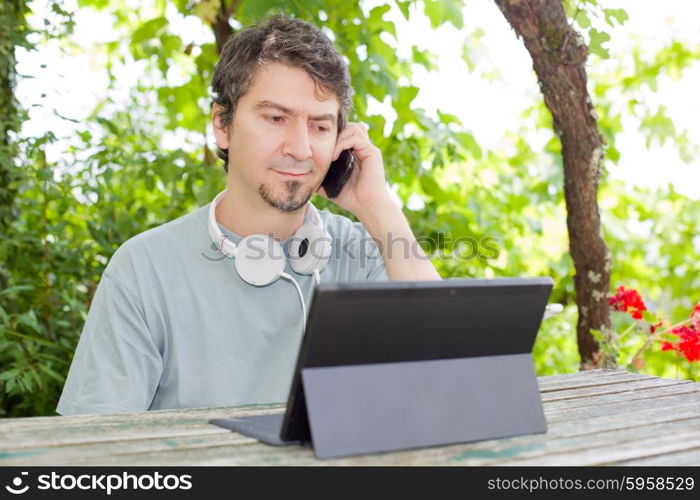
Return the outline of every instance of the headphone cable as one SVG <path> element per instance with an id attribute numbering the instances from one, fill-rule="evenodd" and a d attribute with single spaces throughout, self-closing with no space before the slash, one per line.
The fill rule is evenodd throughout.
<path id="1" fill-rule="evenodd" d="M 300 287 L 296 280 L 291 275 L 281 271 L 279 274 L 282 277 L 289 280 L 294 284 L 296 288 L 301 301 L 302 308 L 303 314 L 303 334 L 306 330 L 306 308 L 304 298 Z"/>

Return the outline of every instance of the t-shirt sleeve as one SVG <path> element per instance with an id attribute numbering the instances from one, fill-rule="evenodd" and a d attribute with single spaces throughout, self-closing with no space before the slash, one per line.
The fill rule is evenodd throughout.
<path id="1" fill-rule="evenodd" d="M 163 362 L 162 357 L 151 336 L 141 300 L 135 293 L 119 282 L 105 271 L 97 287 L 56 411 L 62 415 L 129 412 L 147 410 L 151 404 L 162 373 Z"/>

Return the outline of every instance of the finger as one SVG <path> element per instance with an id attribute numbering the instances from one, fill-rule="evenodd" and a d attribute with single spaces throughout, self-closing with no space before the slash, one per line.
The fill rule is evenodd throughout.
<path id="1" fill-rule="evenodd" d="M 368 133 L 369 126 L 363 122 L 349 122 L 343 130 L 338 136 L 337 140 L 339 140 L 352 136 L 364 137 L 369 138 Z"/>
<path id="2" fill-rule="evenodd" d="M 363 122 L 359 122 L 354 124 L 353 129 L 353 135 L 359 136 L 362 137 L 369 138 L 368 133 L 369 126 L 365 123 Z"/>
<path id="3" fill-rule="evenodd" d="M 341 152 L 346 149 L 352 149 L 354 155 L 358 161 L 362 161 L 373 152 L 374 147 L 367 138 L 355 136 L 349 136 L 337 142 L 332 157 L 334 162 L 338 158 Z"/>
<path id="4" fill-rule="evenodd" d="M 346 140 L 347 138 L 355 136 L 355 127 L 349 124 L 343 130 L 337 137 L 335 142 L 339 142 L 343 140 Z"/>
<path id="5" fill-rule="evenodd" d="M 339 156 L 342 151 L 348 149 L 357 149 L 362 147 L 362 142 L 367 140 L 354 135 L 350 135 L 338 140 L 336 143 L 332 158 L 334 162 Z"/>

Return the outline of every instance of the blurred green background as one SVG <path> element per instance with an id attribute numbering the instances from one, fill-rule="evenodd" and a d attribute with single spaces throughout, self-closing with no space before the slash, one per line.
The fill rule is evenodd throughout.
<path id="1" fill-rule="evenodd" d="M 3 80 L 0 157 L 0 416 L 53 415 L 98 279 L 115 249 L 131 236 L 175 218 L 209 202 L 226 182 L 209 133 L 209 84 L 217 57 L 213 25 L 222 1 L 150 0 L 139 2 L 96 0 L 28 2 L 9 0 L 0 7 L 0 25 L 7 26 L 0 48 L 0 76 Z M 487 32 L 464 21 L 474 9 L 482 9 L 486 0 L 436 0 L 377 2 L 239 0 L 232 5 L 231 27 L 251 24 L 268 12 L 280 11 L 309 21 L 331 33 L 338 50 L 348 58 L 355 93 L 352 120 L 369 123 L 371 140 L 383 151 L 387 177 L 419 241 L 433 241 L 434 263 L 443 277 L 552 276 L 556 284 L 551 300 L 566 305 L 563 313 L 543 322 L 533 354 L 538 376 L 578 370 L 575 333 L 576 317 L 572 262 L 568 253 L 560 146 L 541 96 L 534 96 L 521 115 L 520 126 L 504 129 L 498 148 L 483 144 L 446 103 L 435 113 L 416 105 L 418 92 L 439 95 L 441 86 L 418 88 L 414 75 L 438 70 L 437 55 L 425 48 L 422 37 L 398 37 L 396 25 L 425 19 L 436 33 L 447 25 L 459 33 L 460 61 L 471 78 L 494 84 L 500 79 L 498 65 L 482 64 L 488 59 Z M 629 15 L 589 0 L 565 3 L 571 21 L 591 45 L 588 67 L 589 86 L 607 147 L 599 194 L 605 239 L 613 257 L 612 284 L 636 287 L 654 312 L 674 322 L 683 320 L 700 297 L 699 237 L 700 205 L 697 199 L 680 193 L 670 184 L 642 188 L 610 175 L 622 160 L 616 141 L 626 123 L 642 132 L 648 148 L 663 144 L 697 170 L 698 147 L 691 136 L 670 118 L 657 85 L 660 78 L 676 81 L 699 66 L 700 42 L 670 39 L 658 46 L 641 37 L 622 51 L 609 52 L 606 43 Z M 21 74 L 19 62 L 51 45 L 66 55 L 88 55 L 97 79 L 99 70 L 107 74 L 106 89 L 83 120 L 65 116 L 38 98 L 34 101 L 10 99 L 10 82 L 42 82 L 42 73 Z M 697 367 L 654 345 L 645 354 L 644 373 L 670 377 L 697 378 Z M 116 37 L 93 44 L 73 37 L 79 13 L 109 14 Z M 623 336 L 620 363 L 624 367 L 645 339 L 638 334 Z M 174 32 L 172 19 L 184 20 L 205 34 L 203 42 Z M 483 251 L 468 259 L 471 248 L 453 247 L 458 238 L 473 238 Z M 71 132 L 66 138 L 45 120 L 64 121 Z M 138 65 L 138 76 L 125 84 L 124 69 Z M 613 312 L 613 324 L 621 331 L 630 321 Z M 316 198 L 317 205 L 341 213 L 332 203 Z M 525 51 L 512 57 L 528 58 Z"/>

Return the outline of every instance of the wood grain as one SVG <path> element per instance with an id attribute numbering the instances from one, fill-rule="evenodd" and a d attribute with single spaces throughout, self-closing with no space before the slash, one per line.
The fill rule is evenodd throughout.
<path id="1" fill-rule="evenodd" d="M 663 379 L 615 370 L 597 370 L 538 378 L 548 426 L 548 433 L 330 460 L 317 460 L 308 446 L 273 447 L 207 423 L 213 418 L 283 412 L 284 404 L 254 405 L 231 408 L 199 408 L 122 414 L 8 419 L 0 422 L 0 465 L 368 465 L 609 465 L 700 465 L 700 384 L 683 380 Z"/>

